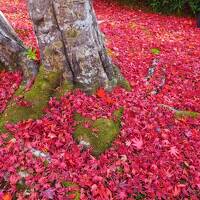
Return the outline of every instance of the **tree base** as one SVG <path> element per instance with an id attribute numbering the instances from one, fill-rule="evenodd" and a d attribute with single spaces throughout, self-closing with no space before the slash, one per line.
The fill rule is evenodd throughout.
<path id="1" fill-rule="evenodd" d="M 29 91 L 26 91 L 25 86 L 21 85 L 14 95 L 14 98 L 12 98 L 3 114 L 0 117 L 0 132 L 5 131 L 4 125 L 7 123 L 17 123 L 24 120 L 33 119 L 37 119 L 42 117 L 44 108 L 47 107 L 50 97 L 56 96 L 55 97 L 59 98 L 64 95 L 68 91 L 70 91 L 77 87 L 72 85 L 72 83 L 62 80 L 62 71 L 49 71 L 44 68 L 44 66 L 41 66 L 38 74 L 33 85 Z M 132 89 L 129 84 L 126 80 L 122 78 L 114 83 L 124 88 L 128 91 Z M 99 87 L 95 87 L 92 94 L 94 94 Z M 113 83 L 112 87 L 115 85 Z"/>

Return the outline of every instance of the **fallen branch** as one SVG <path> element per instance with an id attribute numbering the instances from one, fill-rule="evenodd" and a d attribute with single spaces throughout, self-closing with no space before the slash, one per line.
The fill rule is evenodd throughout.
<path id="1" fill-rule="evenodd" d="M 179 110 L 173 107 L 163 104 L 158 104 L 158 106 L 165 108 L 173 112 L 175 116 L 177 119 L 188 118 L 194 118 L 192 119 L 199 117 L 200 115 L 200 113 L 199 112 L 189 111 L 183 110 Z"/>

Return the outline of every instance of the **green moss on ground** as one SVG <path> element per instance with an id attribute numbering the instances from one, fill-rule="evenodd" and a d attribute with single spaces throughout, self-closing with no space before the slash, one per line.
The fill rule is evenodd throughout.
<path id="1" fill-rule="evenodd" d="M 198 112 L 183 110 L 179 110 L 167 105 L 163 104 L 160 104 L 158 105 L 169 110 L 173 112 L 174 113 L 174 117 L 177 119 L 192 118 L 194 119 L 199 117 L 200 115 L 200 113 Z"/>
<path id="2" fill-rule="evenodd" d="M 17 182 L 16 184 L 16 188 L 18 192 L 27 190 L 28 189 L 29 189 L 27 185 L 25 184 L 25 180 L 23 177 L 23 179 Z"/>
<path id="3" fill-rule="evenodd" d="M 193 118 L 194 119 L 200 116 L 200 113 L 191 111 L 176 111 L 175 113 L 175 117 L 176 119 L 189 118 Z"/>
<path id="4" fill-rule="evenodd" d="M 100 118 L 94 121 L 92 119 L 83 117 L 79 114 L 75 114 L 74 118 L 77 123 L 73 136 L 75 140 L 79 143 L 85 143 L 92 147 L 92 152 L 94 156 L 98 156 L 111 146 L 111 145 L 114 140 L 118 135 L 120 131 L 121 119 L 121 117 L 123 113 L 123 108 L 119 108 L 121 109 L 114 111 L 112 119 L 108 119 Z M 85 124 L 89 124 L 88 128 L 85 127 Z"/>
<path id="5" fill-rule="evenodd" d="M 132 89 L 129 83 L 126 79 L 125 79 L 118 81 L 118 85 L 125 89 L 126 91 L 130 92 Z"/>
<path id="6" fill-rule="evenodd" d="M 78 184 L 71 182 L 67 181 L 63 181 L 62 184 L 62 186 L 66 188 L 69 187 L 79 187 Z M 74 197 L 75 195 L 74 200 L 80 200 L 80 191 L 78 190 L 73 190 L 75 191 L 68 192 L 67 195 L 74 195 Z"/>
<path id="7" fill-rule="evenodd" d="M 146 195 L 140 192 L 141 193 L 137 193 L 135 197 L 135 200 L 142 200 L 146 198 Z"/>
<path id="8" fill-rule="evenodd" d="M 50 97 L 55 93 L 55 89 L 59 86 L 62 74 L 61 71 L 48 71 L 43 67 L 41 67 L 39 72 L 36 78 L 35 82 L 30 91 L 24 92 L 24 88 L 22 87 L 19 88 L 16 93 L 16 96 L 23 96 L 24 101 L 30 102 L 31 106 L 27 107 L 22 106 L 17 104 L 15 100 L 12 99 L 7 107 L 5 111 L 0 118 L 0 132 L 6 131 L 5 130 L 4 125 L 9 122 L 10 123 L 16 123 L 20 121 L 31 119 L 36 119 L 40 118 L 43 114 L 43 110 L 48 104 Z"/>

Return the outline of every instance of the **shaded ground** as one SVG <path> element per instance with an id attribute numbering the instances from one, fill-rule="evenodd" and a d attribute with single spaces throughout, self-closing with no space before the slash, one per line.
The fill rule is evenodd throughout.
<path id="1" fill-rule="evenodd" d="M 124 75 L 130 82 L 133 88 L 131 92 L 127 92 L 123 89 L 117 88 L 106 98 L 96 95 L 89 97 L 77 90 L 73 94 L 67 93 L 59 102 L 55 99 L 51 100 L 45 115 L 42 119 L 34 121 L 30 120 L 16 125 L 8 125 L 8 129 L 14 133 L 15 138 L 7 144 L 3 144 L 4 134 L 0 136 L 0 179 L 5 178 L 11 185 L 0 183 L 0 190 L 12 193 L 16 191 L 16 183 L 19 183 L 23 176 L 27 186 L 22 190 L 18 190 L 17 195 L 23 199 L 26 193 L 28 199 L 52 199 L 63 199 L 71 191 L 80 191 L 82 199 L 100 199 L 105 200 L 114 199 L 118 200 L 129 199 L 171 199 L 200 199 L 200 120 L 198 116 L 192 117 L 184 116 L 177 118 L 174 114 L 177 110 L 184 111 L 200 112 L 200 30 L 195 27 L 195 20 L 188 18 L 180 18 L 151 14 L 120 7 L 114 4 L 110 4 L 105 1 L 95 1 L 95 7 L 102 31 L 105 33 L 108 52 L 119 67 Z M 124 111 L 120 136 L 106 152 L 97 159 L 92 156 L 89 151 L 82 151 L 82 146 L 75 143 L 72 137 L 74 121 L 72 115 L 74 111 L 94 120 L 98 118 L 110 118 L 113 112 L 120 107 L 124 107 Z M 0 1 L 1 9 L 11 21 L 19 34 L 27 45 L 36 46 L 30 22 L 27 16 L 25 1 Z M 20 75 L 16 73 L 1 72 L 0 77 L 0 113 L 4 109 L 7 101 L 20 83 Z M 62 186 L 63 181 L 68 181 L 79 184 L 66 187 Z M 156 65 L 151 64 L 156 60 Z"/>

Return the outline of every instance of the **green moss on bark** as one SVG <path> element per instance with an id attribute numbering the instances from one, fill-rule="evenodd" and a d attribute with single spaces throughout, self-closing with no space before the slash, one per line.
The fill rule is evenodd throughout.
<path id="1" fill-rule="evenodd" d="M 31 103 L 31 106 L 27 107 L 25 107 L 18 105 L 14 99 L 11 100 L 5 111 L 2 115 L 0 119 L 0 132 L 6 131 L 5 130 L 4 125 L 9 122 L 10 123 L 16 123 L 20 121 L 31 119 L 36 119 L 40 118 L 43 114 L 43 110 L 48 104 L 50 97 L 55 93 L 55 89 L 57 88 L 60 83 L 62 72 L 60 71 L 47 71 L 42 65 L 36 78 L 35 82 L 30 91 L 24 92 L 24 88 L 22 87 L 19 88 L 16 93 L 16 96 L 23 96 L 24 100 Z"/>
<path id="2" fill-rule="evenodd" d="M 127 81 L 129 80 L 127 80 L 122 76 L 120 71 L 118 67 L 114 65 L 113 68 L 114 66 L 114 71 L 115 75 L 113 76 L 115 77 L 114 80 L 115 78 L 114 83 L 116 79 L 117 83 L 116 81 L 117 86 L 119 86 L 123 88 L 127 91 L 130 92 L 132 89 L 130 83 Z"/>
<path id="3" fill-rule="evenodd" d="M 74 85 L 70 82 L 65 80 L 66 81 L 63 81 L 62 85 L 57 88 L 56 89 L 55 96 L 58 100 L 62 95 L 63 97 L 65 93 L 73 90 L 74 89 Z"/>
<path id="4" fill-rule="evenodd" d="M 81 115 L 77 114 L 76 114 L 74 118 L 78 125 L 75 128 L 74 137 L 77 142 L 80 143 L 88 144 L 89 147 L 92 147 L 92 151 L 94 156 L 98 156 L 111 146 L 111 145 L 114 140 L 118 135 L 120 131 L 121 117 L 123 112 L 122 108 L 113 113 L 113 117 L 112 119 L 108 119 L 100 118 L 94 121 L 92 119 L 83 117 Z M 85 124 L 89 124 L 89 128 L 85 128 Z"/>

